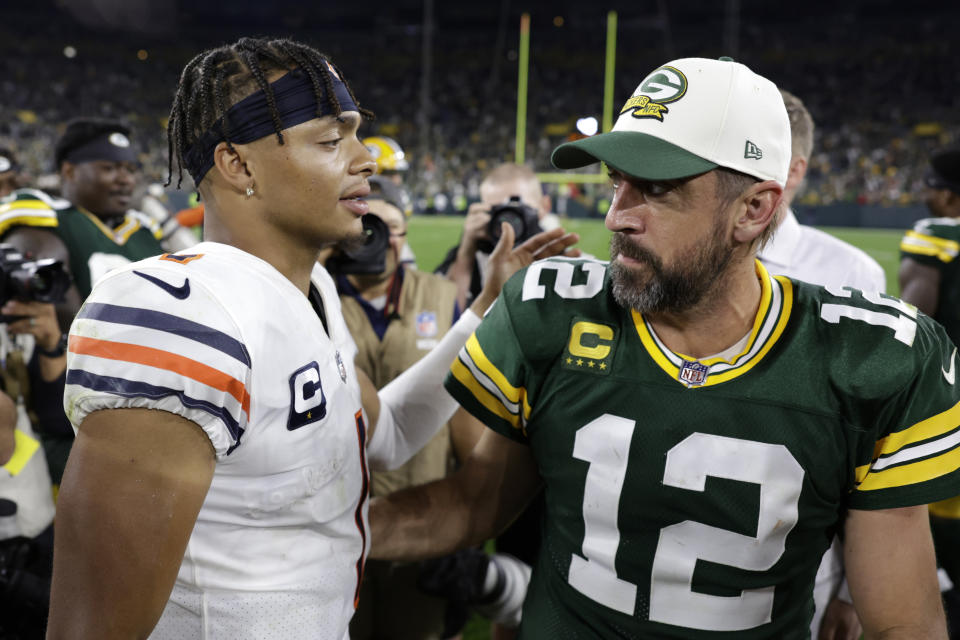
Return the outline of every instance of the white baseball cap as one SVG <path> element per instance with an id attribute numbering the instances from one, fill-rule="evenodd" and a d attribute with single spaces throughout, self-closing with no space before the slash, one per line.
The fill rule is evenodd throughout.
<path id="1" fill-rule="evenodd" d="M 791 158 L 791 129 L 783 99 L 774 83 L 754 73 L 747 67 L 730 59 L 685 58 L 672 61 L 651 72 L 640 84 L 624 106 L 612 131 L 561 145 L 552 154 L 552 163 L 561 170 L 581 167 L 600 161 L 630 176 L 648 180 L 665 180 L 693 176 L 720 167 L 730 168 L 763 180 L 773 180 L 785 186 Z"/>

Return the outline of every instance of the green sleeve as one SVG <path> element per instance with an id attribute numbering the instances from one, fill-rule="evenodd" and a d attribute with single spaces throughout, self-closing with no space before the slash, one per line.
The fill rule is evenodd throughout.
<path id="1" fill-rule="evenodd" d="M 894 508 L 929 503 L 960 495 L 960 389 L 957 385 L 957 351 L 943 329 L 928 317 L 921 315 L 917 317 L 917 331 L 909 354 L 898 362 L 891 361 L 890 366 L 911 367 L 913 374 L 902 388 L 885 401 L 881 410 L 875 413 L 877 424 L 863 425 L 865 437 L 857 455 L 854 489 L 849 497 L 849 507 L 859 509 L 875 509 Z"/>

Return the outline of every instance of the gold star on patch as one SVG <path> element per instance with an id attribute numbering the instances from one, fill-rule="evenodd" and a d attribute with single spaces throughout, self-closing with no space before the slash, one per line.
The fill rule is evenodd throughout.
<path id="1" fill-rule="evenodd" d="M 312 412 L 308 412 L 307 414 L 307 418 L 310 419 L 312 418 Z"/>
<path id="2" fill-rule="evenodd" d="M 565 359 L 567 364 L 571 364 L 573 361 L 571 360 L 573 359 L 569 357 Z"/>
<path id="3" fill-rule="evenodd" d="M 582 366 L 583 362 L 583 360 L 578 358 L 576 362 L 577 366 Z"/>
<path id="4" fill-rule="evenodd" d="M 588 365 L 591 369 L 592 368 L 595 366 L 595 362 L 591 360 L 592 361 L 588 361 Z"/>
<path id="5" fill-rule="evenodd" d="M 599 366 L 599 367 L 601 370 L 605 370 L 607 365 L 605 363 L 601 362 Z"/>

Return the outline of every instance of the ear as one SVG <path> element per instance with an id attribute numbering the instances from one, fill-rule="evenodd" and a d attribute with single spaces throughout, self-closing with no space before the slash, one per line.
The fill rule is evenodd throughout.
<path id="1" fill-rule="evenodd" d="M 541 217 L 552 211 L 552 204 L 550 196 L 543 193 L 541 201 Z"/>
<path id="2" fill-rule="evenodd" d="M 75 177 L 76 165 L 68 161 L 64 161 L 61 165 L 59 173 L 60 173 L 61 180 L 73 181 Z"/>
<path id="3" fill-rule="evenodd" d="M 794 156 L 791 160 L 786 184 L 784 190 L 790 192 L 795 192 L 800 186 L 805 176 L 808 166 L 808 161 L 804 158 L 800 156 Z"/>
<path id="4" fill-rule="evenodd" d="M 252 178 L 242 154 L 246 151 L 243 145 L 234 144 L 232 149 L 224 142 L 220 142 L 216 147 L 214 153 L 214 167 L 225 182 L 238 192 L 243 193 L 251 183 Z"/>
<path id="5" fill-rule="evenodd" d="M 776 216 L 783 197 L 784 189 L 776 181 L 768 180 L 754 185 L 749 189 L 732 205 L 739 208 L 734 229 L 734 237 L 736 241 L 745 244 L 753 242 L 770 224 L 776 224 Z"/>

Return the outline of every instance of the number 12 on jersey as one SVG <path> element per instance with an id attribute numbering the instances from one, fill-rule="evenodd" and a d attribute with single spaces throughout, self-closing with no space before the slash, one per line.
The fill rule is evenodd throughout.
<path id="1" fill-rule="evenodd" d="M 703 493 L 708 476 L 761 485 L 756 538 L 689 520 L 661 528 L 650 577 L 649 620 L 689 628 L 714 631 L 746 630 L 771 621 L 775 587 L 743 590 L 738 597 L 717 596 L 692 591 L 692 581 L 698 559 L 754 571 L 770 570 L 784 553 L 786 537 L 796 523 L 804 470 L 785 446 L 694 432 L 668 451 L 662 484 Z M 573 456 L 589 463 L 583 500 L 584 536 L 581 555 L 573 554 L 568 575 L 568 584 L 598 603 L 628 615 L 634 615 L 638 586 L 617 576 L 615 562 L 621 535 L 618 523 L 619 504 L 626 476 L 635 421 L 605 413 L 576 431 Z"/>

